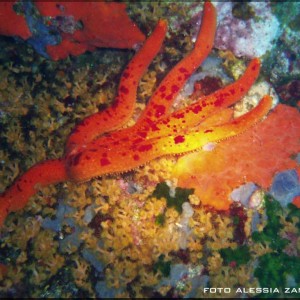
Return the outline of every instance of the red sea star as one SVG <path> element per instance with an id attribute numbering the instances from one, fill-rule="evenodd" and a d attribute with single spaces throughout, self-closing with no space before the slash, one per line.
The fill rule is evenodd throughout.
<path id="1" fill-rule="evenodd" d="M 12 186 L 0 196 L 0 219 L 2 223 L 8 213 L 23 208 L 28 201 L 29 197 L 36 193 L 38 186 L 43 186 L 69 180 L 77 182 L 88 180 L 94 177 L 112 173 L 128 171 L 162 155 L 183 153 L 198 149 L 210 142 L 217 141 L 239 134 L 261 119 L 269 110 L 272 102 L 270 96 L 265 96 L 253 110 L 242 116 L 233 120 L 217 125 L 212 122 L 205 122 L 204 126 L 200 123 L 209 116 L 234 103 L 246 93 L 258 76 L 260 63 L 258 59 L 253 59 L 242 77 L 234 83 L 206 97 L 200 99 L 195 103 L 185 108 L 170 114 L 170 106 L 182 87 L 195 69 L 202 63 L 212 49 L 216 26 L 216 15 L 214 7 L 210 2 L 205 2 L 201 27 L 194 49 L 184 59 L 180 61 L 164 79 L 152 96 L 146 108 L 135 125 L 129 128 L 115 131 L 128 121 L 133 111 L 138 83 L 141 77 L 156 54 L 159 50 L 166 32 L 166 21 L 159 21 L 153 33 L 147 40 L 142 48 L 134 57 L 123 72 L 116 100 L 112 106 L 83 120 L 71 134 L 67 142 L 65 156 L 60 159 L 42 162 L 32 167 L 14 182 Z"/>

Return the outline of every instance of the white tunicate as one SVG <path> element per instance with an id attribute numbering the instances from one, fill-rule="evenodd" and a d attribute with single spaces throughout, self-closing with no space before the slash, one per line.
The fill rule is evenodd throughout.
<path id="1" fill-rule="evenodd" d="M 180 221 L 177 225 L 180 231 L 180 237 L 178 242 L 179 244 L 179 248 L 182 249 L 186 249 L 187 247 L 187 243 L 189 235 L 190 237 L 191 231 L 191 230 L 189 226 L 189 219 L 193 216 L 194 212 L 193 208 L 192 207 L 189 202 L 184 202 L 182 205 L 182 209 L 183 209 Z"/>
<path id="2" fill-rule="evenodd" d="M 189 218 L 193 216 L 194 212 L 193 208 L 192 207 L 189 202 L 184 202 L 182 205 L 183 212 L 182 215 L 184 218 Z"/>
<path id="3" fill-rule="evenodd" d="M 263 201 L 264 197 L 264 192 L 261 190 L 256 190 L 251 196 L 249 200 L 249 208 L 254 209 L 259 208 L 261 205 Z"/>

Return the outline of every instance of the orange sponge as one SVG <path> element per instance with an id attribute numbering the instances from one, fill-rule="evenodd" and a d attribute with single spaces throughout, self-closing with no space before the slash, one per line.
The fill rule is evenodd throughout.
<path id="1" fill-rule="evenodd" d="M 221 142 L 211 151 L 203 151 L 190 154 L 182 157 L 178 160 L 173 175 L 178 178 L 178 186 L 188 188 L 195 188 L 195 193 L 200 199 L 202 204 L 211 206 L 218 210 L 228 210 L 231 203 L 229 196 L 232 190 L 248 182 L 253 182 L 266 189 L 270 187 L 274 174 L 279 171 L 294 168 L 298 169 L 297 163 L 293 158 L 294 155 L 300 152 L 300 115 L 297 109 L 285 105 L 279 104 L 263 122 L 259 123 L 243 134 Z"/>

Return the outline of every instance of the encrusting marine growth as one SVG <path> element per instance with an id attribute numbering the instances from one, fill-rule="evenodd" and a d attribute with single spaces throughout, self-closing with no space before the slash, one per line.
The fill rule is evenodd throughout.
<path id="1" fill-rule="evenodd" d="M 123 172 L 133 169 L 163 155 L 174 154 L 180 154 L 199 149 L 210 142 L 216 142 L 239 134 L 263 118 L 271 108 L 272 100 L 270 96 L 265 96 L 255 108 L 242 116 L 232 120 L 228 120 L 222 124 L 216 124 L 207 121 L 210 117 L 231 105 L 244 96 L 256 79 L 259 73 L 260 65 L 259 59 L 253 59 L 249 64 L 245 72 L 237 81 L 201 99 L 187 107 L 174 112 L 170 113 L 172 103 L 187 80 L 193 72 L 205 59 L 212 49 L 216 27 L 216 15 L 215 8 L 210 2 L 206 2 L 200 30 L 193 50 L 173 68 L 160 84 L 150 99 L 146 108 L 133 127 L 117 130 L 127 123 L 133 113 L 138 83 L 148 66 L 160 49 L 168 26 L 165 21 L 161 20 L 143 46 L 130 62 L 123 72 L 116 99 L 111 107 L 86 118 L 75 128 L 68 139 L 64 157 L 54 160 L 48 160 L 35 165 L 17 179 L 0 197 L 0 222 L 3 223 L 8 213 L 21 209 L 25 206 L 29 198 L 37 192 L 38 188 L 47 185 L 69 180 L 77 182 L 85 181 L 94 177 L 112 173 Z M 200 123 L 205 120 L 204 125 Z"/>

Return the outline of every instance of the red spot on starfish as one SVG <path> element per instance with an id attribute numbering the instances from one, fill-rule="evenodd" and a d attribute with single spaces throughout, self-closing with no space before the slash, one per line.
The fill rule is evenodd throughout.
<path id="1" fill-rule="evenodd" d="M 199 113 L 202 109 L 201 105 L 196 105 L 196 106 L 192 108 L 192 110 L 195 114 Z"/>
<path id="2" fill-rule="evenodd" d="M 165 87 L 164 85 L 160 87 L 159 90 L 161 92 L 165 92 L 166 90 L 166 85 Z"/>
<path id="3" fill-rule="evenodd" d="M 126 94 L 126 96 L 129 92 L 128 88 L 124 86 L 121 86 L 119 89 L 120 92 Z"/>
<path id="4" fill-rule="evenodd" d="M 155 111 L 155 116 L 158 118 L 163 115 L 165 114 L 166 109 L 164 105 L 158 105 L 155 107 L 156 113 Z"/>
<path id="5" fill-rule="evenodd" d="M 104 166 L 112 164 L 111 163 L 108 159 L 104 157 L 105 158 L 101 158 L 100 162 L 101 166 Z"/>
<path id="6" fill-rule="evenodd" d="M 175 145 L 176 144 L 177 144 L 181 143 L 185 141 L 185 137 L 181 135 L 177 136 L 174 138 Z"/>
<path id="7" fill-rule="evenodd" d="M 143 145 L 138 148 L 138 151 L 143 152 L 151 150 L 153 147 L 151 144 L 146 144 L 148 145 Z"/>
<path id="8" fill-rule="evenodd" d="M 130 73 L 125 71 L 125 73 L 124 71 L 122 76 L 127 79 L 129 77 Z"/>
<path id="9" fill-rule="evenodd" d="M 181 112 L 181 113 L 174 114 L 174 117 L 177 119 L 183 119 L 185 117 L 185 113 Z"/>
<path id="10" fill-rule="evenodd" d="M 175 93 L 179 91 L 179 87 L 176 85 L 172 85 L 171 89 L 172 93 Z"/>

